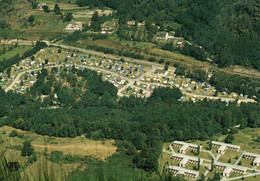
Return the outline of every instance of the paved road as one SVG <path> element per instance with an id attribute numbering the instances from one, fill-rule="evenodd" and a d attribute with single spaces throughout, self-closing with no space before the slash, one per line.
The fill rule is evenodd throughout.
<path id="1" fill-rule="evenodd" d="M 22 72 L 18 74 L 14 80 L 5 90 L 7 92 L 11 89 L 20 78 L 23 74 L 28 72 L 31 71 L 37 71 L 43 69 L 41 68 L 34 68 L 36 69 L 27 70 Z M 57 67 L 60 65 L 55 65 L 57 66 L 53 66 L 45 67 L 46 68 L 50 68 Z"/>
<path id="2" fill-rule="evenodd" d="M 244 151 L 237 160 L 234 165 L 237 165 L 242 158 L 244 154 Z"/>
<path id="3" fill-rule="evenodd" d="M 222 178 L 221 181 L 226 181 L 237 180 L 241 180 L 244 176 L 244 178 L 248 177 L 252 177 L 256 175 L 260 175 L 260 172 L 256 172 L 256 173 L 247 174 L 242 176 L 230 178 L 225 178 L 227 177 Z"/>
<path id="4" fill-rule="evenodd" d="M 77 66 L 86 68 L 97 71 L 109 73 L 115 76 L 119 76 L 123 79 L 127 80 L 128 82 L 129 83 L 118 90 L 118 95 L 121 97 L 125 96 L 122 92 L 130 86 L 134 88 L 140 89 L 140 87 L 135 86 L 134 83 L 136 82 L 140 82 L 141 78 L 145 77 L 144 76 L 152 74 L 153 71 L 159 67 L 157 66 L 152 66 L 152 69 L 151 69 L 146 72 L 141 76 L 135 79 L 132 79 L 122 76 L 119 74 L 109 70 L 101 69 L 89 66 L 83 65 L 77 65 Z M 22 72 L 18 74 L 14 80 L 5 90 L 6 92 L 10 90 L 20 78 L 24 73 L 31 71 L 37 71 L 43 69 L 41 68 L 34 68 L 36 69 L 27 70 Z M 193 93 L 189 93 L 182 91 L 183 94 L 195 97 L 202 98 L 209 98 L 212 96 L 207 96 L 195 94 Z M 213 99 L 219 99 L 231 101 L 235 101 L 237 99 L 225 98 L 217 97 L 213 97 Z M 146 97 L 148 97 L 151 95 L 151 91 L 146 91 L 148 90 L 143 89 L 143 93 L 144 92 Z M 254 100 L 250 99 L 246 99 L 242 100 L 239 100 L 239 102 L 255 102 Z M 62 65 L 57 65 L 53 66 L 44 67 L 46 68 L 51 68 L 60 66 Z M 155 83 L 146 83 L 148 82 L 144 83 L 147 84 L 151 86 L 154 85 L 158 85 Z M 160 86 L 164 86 L 166 85 L 162 85 Z"/>
<path id="5" fill-rule="evenodd" d="M 161 67 L 163 66 L 161 65 L 156 63 L 144 61 L 145 60 L 140 60 L 134 59 L 134 60 L 130 58 L 118 56 L 111 55 L 109 54 L 105 54 L 101 52 L 94 51 L 76 47 L 68 46 L 56 43 L 53 43 L 49 41 L 43 40 L 41 41 L 48 43 L 46 44 L 58 47 L 61 47 L 67 49 L 78 50 L 83 52 L 97 55 L 102 56 L 113 59 L 118 59 L 123 58 L 126 60 L 136 62 L 140 64 L 140 63 L 148 65 L 157 65 Z M 31 45 L 36 43 L 36 41 L 15 40 L 14 40 L 11 40 L 0 44 L 12 44 L 17 43 L 20 45 Z M 234 71 L 224 70 L 221 69 L 221 71 L 223 71 L 227 73 L 236 74 L 244 76 L 247 76 L 255 78 L 257 77 L 260 78 L 260 73 L 258 74 L 251 74 L 238 72 Z M 186 41 L 187 43 L 191 44 L 190 42 Z M 170 67 L 170 69 L 175 69 L 171 67 Z M 215 69 L 218 70 L 220 69 Z M 210 58 L 209 60 L 211 60 Z"/>
<path id="6" fill-rule="evenodd" d="M 77 65 L 80 66 L 89 68 L 93 70 L 98 70 L 104 72 L 108 72 L 114 75 L 120 76 L 121 77 L 129 82 L 126 86 L 123 87 L 118 90 L 118 95 L 122 97 L 123 96 L 125 95 L 121 93 L 130 86 L 137 88 L 139 87 L 134 86 L 134 82 L 136 81 L 136 82 L 140 81 L 140 79 L 147 75 L 152 73 L 155 69 L 160 68 L 164 68 L 164 66 L 160 64 L 149 62 L 142 60 L 133 59 L 125 57 L 123 57 L 126 61 L 133 62 L 140 64 L 144 64 L 147 65 L 152 66 L 152 68 L 140 77 L 136 79 L 129 79 L 118 74 L 114 73 L 111 71 L 109 71 L 92 67 L 85 66 L 81 65 Z M 48 41 L 43 41 L 45 42 L 49 45 L 50 45 L 67 49 L 75 50 L 80 51 L 84 53 L 91 54 L 112 59 L 120 60 L 122 57 L 117 56 L 108 54 L 103 54 L 105 53 L 89 50 L 88 50 L 81 48 L 64 45 L 59 44 L 51 43 Z M 183 94 L 194 97 L 203 98 L 221 99 L 225 101 L 236 101 L 236 99 L 229 98 L 225 98 L 209 96 L 195 94 L 182 91 Z M 7 91 L 18 81 L 22 74 L 20 73 L 15 79 L 15 81 L 5 90 Z M 255 100 L 251 99 L 240 99 L 239 98 L 238 103 L 239 104 L 242 102 L 256 102 Z M 24 45 L 32 45 L 32 43 L 36 43 L 37 42 L 26 41 L 22 41 L 24 42 L 19 42 L 19 44 Z M 144 89 L 143 88 L 143 93 L 144 91 L 147 98 L 151 95 L 151 92 Z M 4 43 L 5 44 L 11 44 L 15 42 L 16 41 L 11 41 Z M 169 70 L 174 71 L 175 71 L 175 68 L 170 67 Z M 147 83 L 146 84 L 152 85 L 156 85 L 158 84 L 151 83 Z"/>

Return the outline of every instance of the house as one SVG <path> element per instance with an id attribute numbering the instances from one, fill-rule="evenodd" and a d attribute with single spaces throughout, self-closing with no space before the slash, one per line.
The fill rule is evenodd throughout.
<path id="1" fill-rule="evenodd" d="M 167 75 L 167 71 L 163 69 L 156 69 L 154 72 L 154 74 L 165 76 Z"/>
<path id="2" fill-rule="evenodd" d="M 34 84 L 35 83 L 37 79 L 34 77 L 30 77 L 29 79 L 29 83 L 32 84 Z"/>
<path id="3" fill-rule="evenodd" d="M 246 174 L 247 168 L 247 167 L 238 166 L 236 165 L 228 164 L 220 162 L 217 162 L 214 164 L 217 169 L 223 170 L 223 171 L 222 175 L 226 177 L 229 177 L 232 173 L 233 172 L 241 174 Z"/>
<path id="4" fill-rule="evenodd" d="M 171 157 L 171 159 L 173 159 L 179 161 L 180 161 L 179 164 L 180 167 L 185 167 L 188 163 L 195 164 L 195 165 L 198 164 L 199 159 L 200 158 L 191 156 L 175 153 L 173 153 Z M 203 159 L 200 159 L 200 164 L 203 163 Z"/>
<path id="5" fill-rule="evenodd" d="M 260 157 L 256 157 L 253 161 L 253 166 L 260 166 Z"/>
<path id="6" fill-rule="evenodd" d="M 213 147 L 217 147 L 218 148 L 217 153 L 221 153 L 221 154 L 225 153 L 226 150 L 237 151 L 241 150 L 240 149 L 240 146 L 229 144 L 224 143 L 222 142 L 212 141 L 212 145 Z"/>
<path id="7" fill-rule="evenodd" d="M 228 177 L 232 174 L 233 170 L 232 168 L 228 167 L 226 167 L 223 172 L 223 176 Z"/>
<path id="8" fill-rule="evenodd" d="M 134 21 L 127 21 L 127 25 L 130 26 L 135 26 L 136 22 Z"/>
<path id="9" fill-rule="evenodd" d="M 113 30 L 113 28 L 109 27 L 103 27 L 101 33 L 104 34 L 111 34 Z"/>
<path id="10" fill-rule="evenodd" d="M 66 26 L 65 31 L 78 31 L 82 30 L 82 23 L 80 22 L 76 22 L 72 21 L 71 23 Z"/>
<path id="11" fill-rule="evenodd" d="M 173 145 L 171 146 L 180 147 L 179 151 L 180 153 L 184 153 L 184 154 L 190 150 L 190 149 L 193 150 L 197 150 L 198 146 L 198 145 L 193 144 L 180 141 L 175 141 L 171 144 Z M 202 147 L 201 145 L 200 148 Z"/>
<path id="12" fill-rule="evenodd" d="M 177 42 L 176 45 L 179 46 L 183 45 L 183 42 Z"/>
<path id="13" fill-rule="evenodd" d="M 168 35 L 168 32 L 160 32 L 157 34 L 157 38 L 163 39 L 167 39 Z"/>
<path id="14" fill-rule="evenodd" d="M 139 23 L 136 25 L 141 26 L 145 26 L 146 22 L 145 24 L 145 21 L 141 22 L 137 22 Z"/>
<path id="15" fill-rule="evenodd" d="M 257 154 L 246 152 L 245 151 L 243 156 L 244 158 L 253 160 L 253 161 L 252 165 L 255 166 L 260 166 L 260 155 L 258 154 Z"/>
<path id="16" fill-rule="evenodd" d="M 167 172 L 172 172 L 176 175 L 179 174 L 190 177 L 197 178 L 199 176 L 199 172 L 197 171 L 191 170 L 176 166 L 169 165 L 166 169 Z"/>
<path id="17" fill-rule="evenodd" d="M 46 3 L 40 3 L 39 5 L 39 9 L 43 9 L 44 6 L 48 6 L 47 5 Z"/>

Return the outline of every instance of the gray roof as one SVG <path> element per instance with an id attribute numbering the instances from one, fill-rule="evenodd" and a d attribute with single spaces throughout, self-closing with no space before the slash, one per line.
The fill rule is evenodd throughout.
<path id="1" fill-rule="evenodd" d="M 255 157 L 258 158 L 256 157 L 260 157 L 260 155 L 258 154 L 246 152 L 244 152 L 244 155 Z"/>
<path id="2" fill-rule="evenodd" d="M 199 172 L 197 171 L 191 170 L 176 166 L 174 166 L 170 165 L 166 168 L 171 169 L 178 171 L 179 174 L 184 174 L 184 172 L 196 175 L 197 177 L 199 174 Z"/>
<path id="3" fill-rule="evenodd" d="M 167 71 L 163 69 L 157 69 L 153 72 L 156 74 L 165 74 Z"/>
<path id="4" fill-rule="evenodd" d="M 182 145 L 187 145 L 193 147 L 198 147 L 198 145 L 190 143 L 188 143 L 181 141 L 174 141 L 173 143 L 179 144 Z"/>
<path id="5" fill-rule="evenodd" d="M 225 146 L 233 148 L 240 149 L 240 146 L 236 145 L 229 144 L 221 142 L 213 141 L 212 140 L 212 144 L 223 146 Z"/>
<path id="6" fill-rule="evenodd" d="M 194 161 L 198 161 L 199 158 L 197 157 L 195 157 L 187 155 L 176 153 L 174 153 L 170 156 L 175 156 L 176 157 L 190 160 Z M 201 159 L 201 163 L 203 160 L 204 159 Z"/>
<path id="7" fill-rule="evenodd" d="M 219 166 L 228 167 L 233 168 L 231 169 L 236 169 L 246 171 L 247 169 L 247 167 L 239 166 L 225 163 L 219 162 L 215 162 L 214 164 Z"/>

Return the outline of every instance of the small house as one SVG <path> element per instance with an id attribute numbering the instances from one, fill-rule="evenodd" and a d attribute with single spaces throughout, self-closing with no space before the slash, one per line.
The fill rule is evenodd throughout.
<path id="1" fill-rule="evenodd" d="M 40 3 L 39 5 L 39 9 L 43 9 L 45 5 L 46 6 L 48 5 L 46 3 Z"/>
<path id="2" fill-rule="evenodd" d="M 167 75 L 167 71 L 163 69 L 156 69 L 154 72 L 154 74 L 165 76 Z"/>
<path id="3" fill-rule="evenodd" d="M 134 21 L 127 21 L 127 25 L 130 26 L 135 26 L 136 22 Z"/>

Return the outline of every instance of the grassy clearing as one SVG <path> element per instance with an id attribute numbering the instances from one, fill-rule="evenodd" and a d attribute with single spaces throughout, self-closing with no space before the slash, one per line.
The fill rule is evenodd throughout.
<path id="1" fill-rule="evenodd" d="M 218 161 L 220 162 L 227 163 L 228 163 L 229 159 L 231 159 L 231 163 L 229 164 L 233 164 L 238 160 L 234 158 L 238 157 L 239 158 L 241 156 L 242 152 L 238 151 L 240 152 L 236 152 L 227 150 L 225 153 L 226 154 L 221 154 L 221 155 Z"/>
<path id="2" fill-rule="evenodd" d="M 245 128 L 247 129 L 239 130 L 239 133 L 234 135 L 234 140 L 232 143 L 232 144 L 241 146 L 241 149 L 249 152 L 256 153 L 260 154 L 260 143 L 258 143 L 255 141 L 260 134 L 260 128 Z M 220 141 L 224 141 L 224 140 L 226 136 L 225 134 L 218 139 Z"/>
<path id="3" fill-rule="evenodd" d="M 0 56 L 0 61 L 3 61 L 3 59 L 9 59 L 13 57 L 17 54 L 21 55 L 20 56 L 26 51 L 32 48 L 31 46 L 19 46 L 10 51 L 8 51 L 4 54 Z"/>
<path id="4" fill-rule="evenodd" d="M 7 126 L 3 126 L 5 127 L 0 128 L 0 132 L 4 131 L 7 133 L 2 135 L 2 137 L 4 141 L 4 146 L 10 146 L 10 144 L 15 145 L 22 145 L 22 143 L 26 140 L 32 140 L 32 145 L 35 149 L 35 150 L 39 152 L 43 152 L 46 148 L 48 149 L 48 153 L 50 153 L 55 150 L 61 151 L 65 154 L 71 154 L 85 156 L 91 156 L 96 157 L 99 159 L 104 160 L 111 155 L 116 152 L 116 147 L 112 144 L 114 144 L 114 140 L 98 141 L 90 140 L 83 137 L 69 138 L 61 138 L 45 136 L 38 135 L 34 133 L 12 128 Z M 15 137 L 13 138 L 9 137 L 9 133 L 13 130 L 15 130 L 19 132 L 24 134 L 24 138 L 19 138 Z M 16 155 L 15 152 L 14 155 Z"/>
<path id="5" fill-rule="evenodd" d="M 256 176 L 244 178 L 244 181 L 259 181 L 260 179 L 260 175 L 256 175 Z"/>

